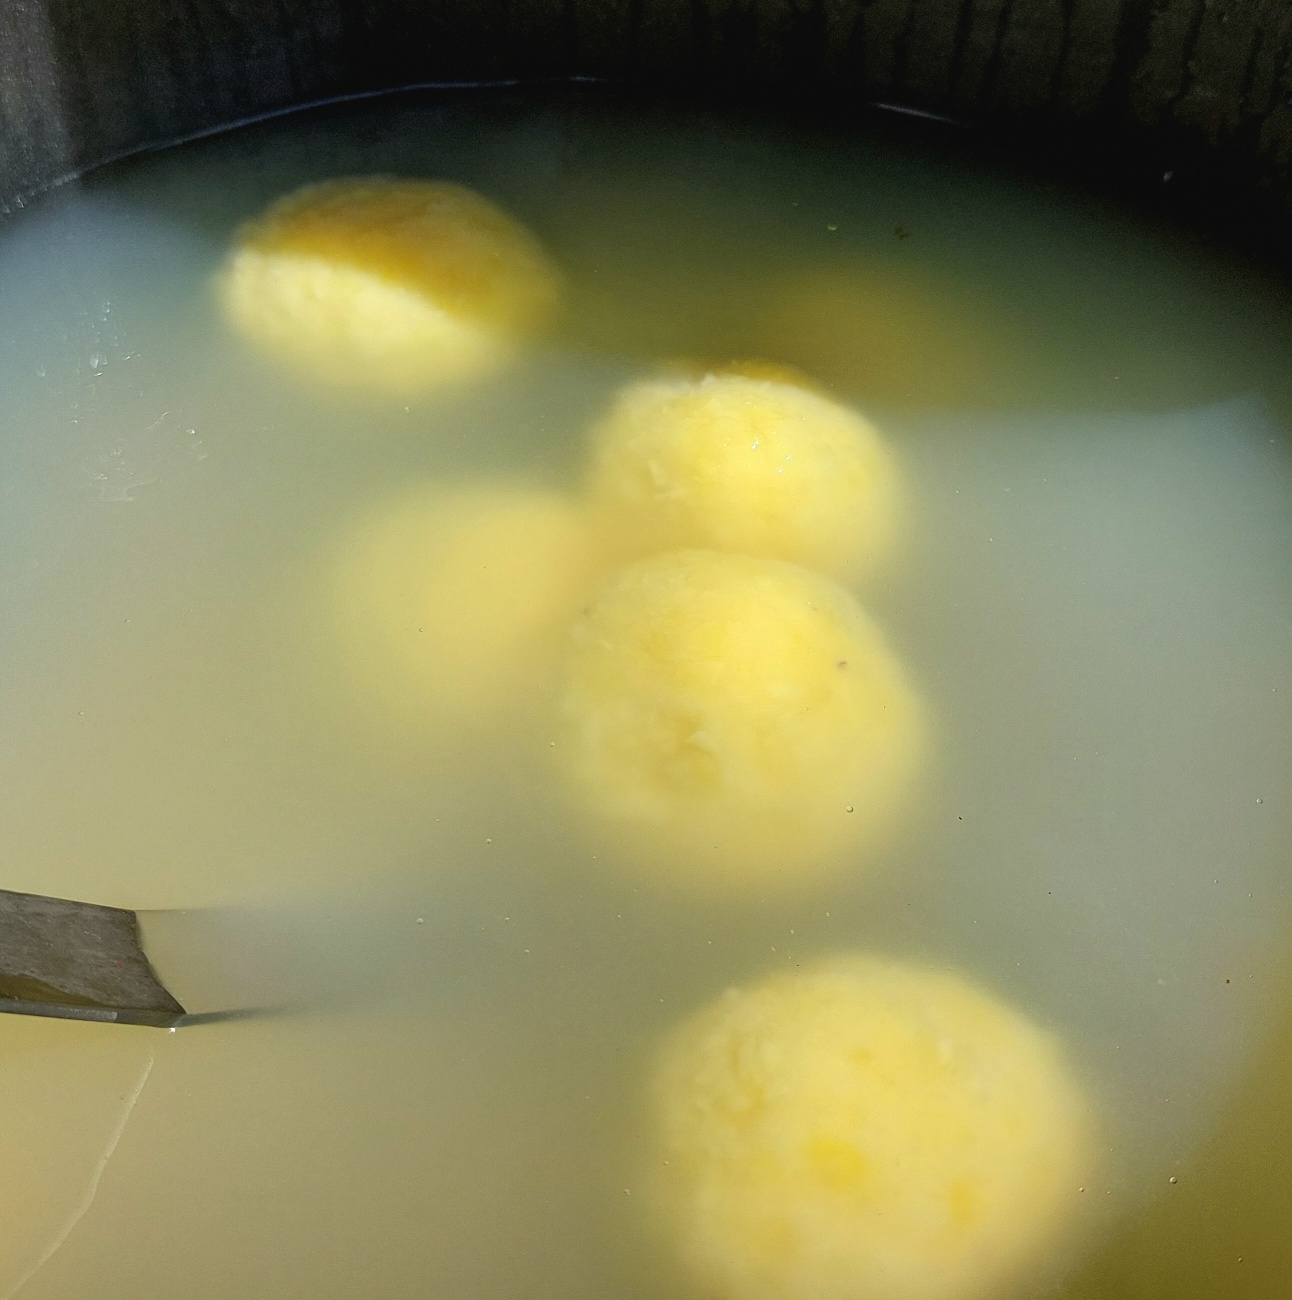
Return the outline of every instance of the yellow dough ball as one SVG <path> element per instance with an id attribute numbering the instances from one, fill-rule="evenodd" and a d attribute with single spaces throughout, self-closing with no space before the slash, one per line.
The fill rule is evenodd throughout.
<path id="1" fill-rule="evenodd" d="M 244 227 L 218 278 L 219 297 L 228 320 L 243 334 L 285 362 L 322 382 L 402 394 L 477 377 L 506 363 L 520 340 L 540 327 L 558 302 L 560 277 L 534 237 L 488 199 L 454 183 L 376 178 L 338 180 L 306 187 L 282 199 Z"/>
<path id="2" fill-rule="evenodd" d="M 344 671 L 358 678 L 361 691 L 390 713 L 416 723 L 426 719 L 491 720 L 521 704 L 551 670 L 554 653 L 590 579 L 591 553 L 582 517 L 574 505 L 558 494 L 518 487 L 431 484 L 381 504 L 353 523 L 341 539 L 328 572 L 329 601 L 344 652 Z"/>
<path id="3" fill-rule="evenodd" d="M 825 577 L 783 562 L 701 550 L 667 552 L 628 567 L 606 585 L 573 628 L 561 700 L 562 731 L 558 751 L 578 800 L 625 855 L 650 865 L 655 875 L 695 889 L 760 889 L 826 877 L 846 863 L 848 853 L 885 832 L 913 783 L 922 747 L 921 708 L 902 667 L 851 595 Z"/>
<path id="4" fill-rule="evenodd" d="M 875 428 L 857 412 L 826 397 L 793 372 L 774 366 L 747 363 L 695 375 L 671 374 L 625 387 L 593 435 L 590 499 L 604 523 L 609 543 L 626 553 L 640 555 L 674 547 L 697 546 L 783 559 L 844 577 L 876 567 L 891 550 L 902 513 L 903 497 L 897 465 Z"/>
<path id="5" fill-rule="evenodd" d="M 724 995 L 681 1026 L 666 1045 L 654 1080 L 655 1134 L 650 1180 L 656 1212 L 698 1294 L 716 1300 L 977 1300 L 1000 1295 L 1030 1269 L 1042 1269 L 1066 1243 L 1092 1162 L 1092 1112 L 1056 1041 L 1016 1011 L 953 974 L 861 956 L 843 956 Z"/>

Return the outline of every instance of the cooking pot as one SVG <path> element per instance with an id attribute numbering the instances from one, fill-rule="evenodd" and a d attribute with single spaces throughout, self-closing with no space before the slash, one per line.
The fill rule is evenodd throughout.
<path id="1" fill-rule="evenodd" d="M 309 103 L 415 85 L 585 78 L 687 94 L 742 96 L 775 106 L 827 105 L 834 112 L 880 104 L 991 128 L 982 138 L 1028 148 L 1033 165 L 1082 169 L 1090 180 L 1129 187 L 1140 196 L 1282 254 L 1281 223 L 1292 197 L 1292 17 L 1282 0 L 690 0 L 202 0 L 4 0 L 0 5 L 0 210 L 116 156 Z"/>
<path id="2" fill-rule="evenodd" d="M 1272 265 L 1283 263 L 1292 190 L 1292 7 L 1283 0 L 96 0 L 0 0 L 0 213 L 21 207 L 43 191 L 111 159 L 311 103 L 414 86 L 589 79 L 642 91 L 756 104 L 761 111 L 828 111 L 834 115 L 894 110 L 946 125 L 965 149 L 1012 150 L 1034 167 L 1071 173 L 1259 251 Z M 1123 1232 L 1063 1293 L 1069 1300 L 1209 1296 L 1215 1300 L 1275 1300 L 1292 1288 L 1292 1014 L 1283 1014 L 1244 1098 L 1169 1195 Z"/>

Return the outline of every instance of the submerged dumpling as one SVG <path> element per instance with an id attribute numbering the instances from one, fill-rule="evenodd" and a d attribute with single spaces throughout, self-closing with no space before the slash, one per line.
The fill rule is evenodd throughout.
<path id="1" fill-rule="evenodd" d="M 886 407 L 962 407 L 966 404 L 1016 404 L 1021 369 L 1017 360 L 1027 341 L 1006 334 L 998 312 L 991 311 L 987 299 L 947 276 L 917 266 L 839 265 L 800 272 L 764 287 L 758 307 L 752 311 L 748 332 L 765 349 L 794 363 L 807 365 L 829 382 Z"/>
<path id="2" fill-rule="evenodd" d="M 876 429 L 861 414 L 826 397 L 791 371 L 754 363 L 693 374 L 677 373 L 632 384 L 623 390 L 593 434 L 590 497 L 612 543 L 627 554 L 641 555 L 676 547 L 696 546 L 782 559 L 846 577 L 876 567 L 890 551 L 901 519 L 903 497 L 897 465 Z"/>
<path id="3" fill-rule="evenodd" d="M 320 381 L 403 394 L 479 376 L 507 362 L 518 342 L 541 326 L 559 298 L 559 275 L 534 237 L 489 200 L 457 184 L 375 177 L 337 180 L 305 187 L 274 203 L 263 215 L 245 225 L 218 279 L 219 297 L 228 319 L 248 338 Z"/>
<path id="4" fill-rule="evenodd" d="M 1019 1013 L 954 974 L 862 956 L 844 956 L 726 993 L 682 1025 L 665 1045 L 654 1080 L 654 1143 L 649 1170 L 655 1211 L 698 1295 L 733 1300 L 975 1300 L 1003 1295 L 1029 1267 L 1041 1268 L 1074 1223 L 1092 1150 L 1090 1109 L 1055 1040 Z"/>
<path id="5" fill-rule="evenodd" d="M 410 720 L 447 718 L 478 722 L 489 721 L 520 705 L 551 669 L 554 650 L 588 584 L 593 559 L 582 515 L 573 503 L 556 493 L 511 486 L 430 484 L 379 505 L 352 524 L 338 545 L 330 572 L 330 603 L 345 653 L 344 664 L 363 694 Z"/>
<path id="6" fill-rule="evenodd" d="M 905 673 L 875 626 L 846 591 L 818 574 L 778 561 L 703 550 L 680 550 L 632 564 L 608 582 L 573 628 L 560 704 L 562 728 L 558 752 L 578 801 L 616 841 L 622 854 L 647 863 L 654 873 L 697 889 L 753 889 L 811 881 L 839 869 L 850 851 L 881 836 L 913 783 L 922 747 L 921 708 Z"/>

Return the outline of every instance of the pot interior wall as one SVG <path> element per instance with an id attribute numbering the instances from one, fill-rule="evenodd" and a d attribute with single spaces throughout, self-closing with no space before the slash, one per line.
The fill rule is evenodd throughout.
<path id="1" fill-rule="evenodd" d="M 797 3 L 782 0 L 496 0 L 282 0 L 267 5 L 247 0 L 108 0 L 90 7 L 71 0 L 7 1 L 0 13 L 0 208 L 114 156 L 303 103 L 426 83 L 591 78 L 679 93 L 736 96 L 790 108 L 826 101 L 834 110 L 882 102 L 987 125 L 1040 146 L 1035 157 L 1081 156 L 1095 175 L 1126 165 L 1161 180 L 1164 158 L 1182 207 L 1232 207 L 1235 182 L 1267 194 L 1281 214 L 1292 196 L 1292 19 L 1284 6 L 1247 0 L 1143 0 L 1010 3 L 1006 0 L 898 0 Z"/>

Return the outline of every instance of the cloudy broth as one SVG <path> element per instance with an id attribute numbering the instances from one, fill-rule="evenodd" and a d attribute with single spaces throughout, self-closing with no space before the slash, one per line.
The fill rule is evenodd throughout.
<path id="1" fill-rule="evenodd" d="M 112 167 L 8 217 L 0 228 L 0 886 L 139 908 L 161 973 L 193 1005 L 264 1004 L 276 1014 L 177 1032 L 0 1017 L 0 1300 L 280 1297 L 656 1297 L 675 1287 L 638 1225 L 635 1147 L 643 1080 L 659 1037 L 722 989 L 847 949 L 953 967 L 1005 997 L 1063 1040 L 1098 1103 L 1104 1145 L 1083 1252 L 1062 1261 L 1061 1296 L 1278 1295 L 1287 1177 L 1267 1153 L 1288 1147 L 1288 1120 L 1268 1102 L 1292 1075 L 1279 1025 L 1286 965 L 1292 732 L 1292 470 L 1287 429 L 1292 314 L 1254 270 L 1100 203 L 878 132 L 856 138 L 621 105 L 590 94 L 528 99 L 511 92 L 379 100 L 269 122 Z M 326 639 L 326 557 L 354 513 L 420 482 L 490 478 L 577 494 L 591 425 L 624 383 L 691 356 L 765 358 L 797 367 L 873 420 L 902 468 L 911 504 L 901 555 L 858 592 L 908 668 L 928 711 L 929 761 L 898 835 L 863 865 L 798 889 L 693 897 L 616 858 L 553 790 L 557 734 L 540 703 L 495 729 L 421 728 L 370 704 Z M 228 334 L 210 285 L 239 223 L 299 184 L 367 172 L 454 180 L 484 193 L 536 232 L 566 276 L 568 303 L 555 332 L 496 377 L 429 396 L 377 401 L 300 381 Z"/>

